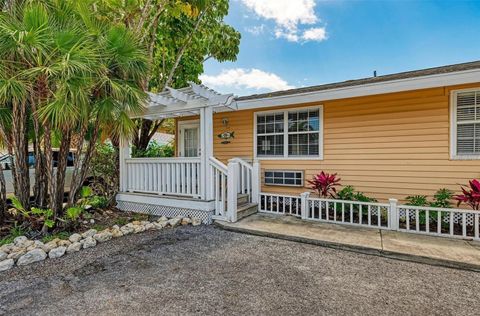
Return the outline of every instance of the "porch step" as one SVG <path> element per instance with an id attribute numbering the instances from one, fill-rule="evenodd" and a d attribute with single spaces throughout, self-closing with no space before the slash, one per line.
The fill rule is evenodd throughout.
<path id="1" fill-rule="evenodd" d="M 239 207 L 245 205 L 249 203 L 249 195 L 247 194 L 237 194 L 237 207 Z"/>
<path id="2" fill-rule="evenodd" d="M 257 213 L 258 209 L 258 204 L 254 203 L 247 203 L 237 208 L 237 220 L 239 220 L 246 217 L 251 215 Z"/>

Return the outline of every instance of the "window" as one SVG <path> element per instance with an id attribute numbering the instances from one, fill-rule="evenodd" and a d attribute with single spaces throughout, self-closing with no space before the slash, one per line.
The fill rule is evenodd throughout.
<path id="1" fill-rule="evenodd" d="M 473 90 L 468 91 L 463 91 L 455 92 L 452 99 L 453 103 L 452 112 L 452 125 L 453 129 L 452 146 L 452 152 L 454 156 L 463 157 L 480 156 L 480 90 Z"/>
<path id="2" fill-rule="evenodd" d="M 271 113 L 258 113 L 256 116 L 256 153 L 257 157 L 321 157 L 321 129 L 320 131 L 321 114 L 320 107 L 306 109 L 289 110 Z"/>
<path id="3" fill-rule="evenodd" d="M 265 176 L 264 180 L 266 185 L 275 185 L 296 186 L 303 186 L 303 171 L 282 171 L 266 170 L 264 176 Z"/>

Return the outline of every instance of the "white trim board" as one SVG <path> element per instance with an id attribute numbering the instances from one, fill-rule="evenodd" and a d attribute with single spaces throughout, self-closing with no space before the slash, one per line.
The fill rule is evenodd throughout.
<path id="1" fill-rule="evenodd" d="M 447 86 L 480 82 L 480 69 L 456 72 L 403 79 L 374 83 L 325 90 L 300 93 L 246 100 L 237 100 L 238 110 L 265 108 L 266 107 L 290 105 L 339 99 L 390 93 L 415 90 Z"/>

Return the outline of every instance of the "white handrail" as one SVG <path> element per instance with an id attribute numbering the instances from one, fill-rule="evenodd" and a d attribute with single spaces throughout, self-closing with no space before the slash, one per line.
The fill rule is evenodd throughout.
<path id="1" fill-rule="evenodd" d="M 215 205 L 215 216 L 221 219 L 226 220 L 228 219 L 227 210 L 227 206 L 228 178 L 228 170 L 227 166 L 220 161 L 214 157 L 209 157 L 209 169 L 211 173 L 212 177 L 211 176 L 212 182 L 206 185 L 211 185 L 211 192 L 212 192 Z"/>
<path id="2" fill-rule="evenodd" d="M 224 173 L 227 174 L 227 166 L 219 160 L 214 157 L 210 157 L 209 159 L 212 165 L 216 168 L 220 170 Z"/>

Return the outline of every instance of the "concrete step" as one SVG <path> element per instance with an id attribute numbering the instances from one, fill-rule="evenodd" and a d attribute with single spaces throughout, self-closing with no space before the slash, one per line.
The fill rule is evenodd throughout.
<path id="1" fill-rule="evenodd" d="M 247 203 L 237 208 L 237 220 L 239 220 L 246 217 L 251 215 L 257 213 L 258 209 L 258 204 L 254 203 Z"/>

